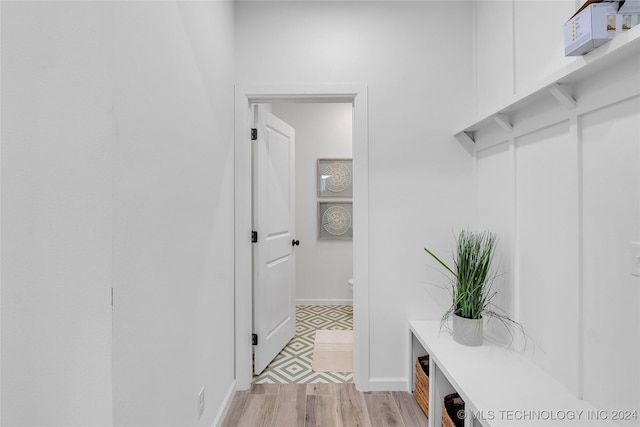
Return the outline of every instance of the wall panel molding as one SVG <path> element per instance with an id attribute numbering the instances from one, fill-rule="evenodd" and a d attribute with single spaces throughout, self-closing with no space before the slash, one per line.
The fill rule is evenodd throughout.
<path id="1" fill-rule="evenodd" d="M 585 288 L 587 269 L 585 258 L 585 244 L 589 244 L 590 260 L 594 255 L 594 241 L 585 242 L 585 173 L 593 186 L 594 179 L 590 174 L 596 169 L 597 157 L 590 153 L 590 169 L 585 172 L 584 145 L 585 118 L 589 126 L 598 126 L 604 140 L 598 143 L 612 144 L 609 150 L 615 153 L 619 146 L 628 151 L 630 139 L 620 140 L 619 135 L 628 135 L 640 145 L 640 138 L 629 134 L 629 124 L 635 120 L 640 123 L 640 102 L 640 81 L 638 77 L 614 79 L 601 75 L 574 89 L 578 105 L 574 110 L 558 109 L 545 112 L 543 100 L 533 103 L 513 118 L 513 131 L 509 132 L 496 123 L 475 133 L 475 160 L 476 222 L 477 226 L 503 218 L 499 215 L 493 218 L 487 218 L 487 211 L 479 208 L 502 194 L 505 186 L 512 186 L 513 232 L 509 237 L 511 268 L 510 284 L 513 297 L 513 315 L 516 320 L 527 320 L 535 330 L 544 324 L 530 318 L 533 312 L 530 305 L 531 277 L 531 251 L 533 230 L 539 230 L 543 236 L 546 227 L 557 221 L 563 221 L 572 229 L 570 241 L 549 241 L 550 248 L 560 244 L 567 249 L 561 252 L 571 260 L 566 266 L 556 266 L 556 273 L 541 279 L 555 281 L 558 273 L 572 278 L 569 283 L 562 283 L 569 295 L 575 295 L 575 307 L 562 318 L 576 331 L 567 336 L 574 337 L 563 354 L 554 356 L 549 360 L 544 356 L 526 353 L 538 364 L 568 386 L 580 398 L 585 398 L 598 407 L 610 407 L 610 400 L 594 389 L 597 375 L 592 372 L 594 365 L 594 348 L 593 323 L 600 314 L 593 311 L 594 301 L 593 278 L 589 289 Z M 565 185 L 564 193 L 568 199 L 561 203 L 565 207 L 558 211 L 557 202 L 564 199 L 556 197 L 556 203 L 549 202 L 548 210 L 557 210 L 546 220 L 527 214 L 524 206 L 531 206 L 531 199 L 537 197 L 532 191 L 535 186 L 535 175 L 544 180 L 549 173 L 557 175 L 559 185 Z M 492 153 L 504 151 L 507 145 L 510 151 L 510 169 L 503 166 L 498 170 L 505 182 L 491 192 L 489 182 L 496 182 L 496 176 L 479 173 L 490 165 Z M 540 291 L 552 298 L 558 297 L 556 288 L 541 285 Z M 560 196 L 552 181 L 548 181 L 545 190 Z M 617 216 L 626 214 L 613 207 L 609 214 L 614 222 Z M 636 373 L 640 382 L 640 366 L 628 367 L 632 376 Z M 603 160 L 600 168 L 606 169 L 616 168 L 615 164 Z M 633 173 L 640 175 L 640 156 L 631 155 L 638 163 Z M 634 388 L 627 391 L 639 401 L 640 392 Z M 629 195 L 640 204 L 640 191 Z M 524 173 L 527 177 L 525 185 L 518 180 Z M 545 315 L 558 312 L 550 306 Z M 618 130 L 618 119 L 627 126 Z M 550 336 L 557 334 L 558 330 L 547 330 Z M 631 297 L 636 305 L 640 305 L 640 299 Z M 592 144 L 596 134 L 591 131 L 590 138 Z M 523 155 L 530 159 L 522 165 Z M 564 147 L 558 153 L 557 143 Z M 604 221 L 601 227 L 609 227 Z M 546 248 L 540 246 L 540 254 Z M 608 150 L 603 145 L 599 150 Z M 625 170 L 631 170 L 628 163 Z M 564 131 L 556 132 L 555 127 Z M 538 159 L 530 157 L 534 153 Z"/>

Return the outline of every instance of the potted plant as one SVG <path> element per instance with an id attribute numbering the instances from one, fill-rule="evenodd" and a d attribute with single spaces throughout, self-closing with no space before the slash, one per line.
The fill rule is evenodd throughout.
<path id="1" fill-rule="evenodd" d="M 454 264 L 452 269 L 427 248 L 423 248 L 429 254 L 452 275 L 451 286 L 452 304 L 442 317 L 443 322 L 452 316 L 453 339 L 457 342 L 470 346 L 478 346 L 482 344 L 483 338 L 483 322 L 485 317 L 495 317 L 507 324 L 516 326 L 521 329 L 521 325 L 501 313 L 497 313 L 490 303 L 496 294 L 493 285 L 496 274 L 490 270 L 494 256 L 496 241 L 496 235 L 488 231 L 477 233 L 464 230 L 457 236 L 456 249 L 453 259 Z"/>

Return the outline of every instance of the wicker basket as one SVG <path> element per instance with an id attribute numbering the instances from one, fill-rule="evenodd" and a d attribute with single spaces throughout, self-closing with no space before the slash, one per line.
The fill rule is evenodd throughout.
<path id="1" fill-rule="evenodd" d="M 445 396 L 443 403 L 442 418 L 442 427 L 464 427 L 464 417 L 462 416 L 464 411 L 464 402 L 459 395 L 459 394 L 456 393 Z"/>
<path id="2" fill-rule="evenodd" d="M 416 364 L 416 369 L 415 388 L 414 395 L 418 404 L 428 418 L 429 414 L 429 355 L 417 357 Z"/>

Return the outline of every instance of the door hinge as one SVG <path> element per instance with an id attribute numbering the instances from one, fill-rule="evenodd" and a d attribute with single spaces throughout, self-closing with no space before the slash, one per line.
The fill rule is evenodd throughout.
<path id="1" fill-rule="evenodd" d="M 257 231 L 252 231 L 251 234 L 251 242 L 253 243 L 257 243 L 258 241 L 258 235 Z"/>
<path id="2" fill-rule="evenodd" d="M 257 128 L 251 128 L 251 139 L 252 141 L 257 140 L 258 134 Z"/>
<path id="3" fill-rule="evenodd" d="M 252 345 L 258 345 L 258 335 L 256 334 L 252 334 Z"/>

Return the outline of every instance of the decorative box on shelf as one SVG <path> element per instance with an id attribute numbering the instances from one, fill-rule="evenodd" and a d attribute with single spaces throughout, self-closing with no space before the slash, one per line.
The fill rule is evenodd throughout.
<path id="1" fill-rule="evenodd" d="M 564 26 L 565 56 L 578 56 L 583 55 L 610 40 L 622 32 L 618 21 L 622 18 L 617 14 L 618 8 L 618 2 L 587 2 Z"/>
<path id="2" fill-rule="evenodd" d="M 635 26 L 640 23 L 640 0 L 613 1 L 589 0 L 564 24 L 564 36 L 565 56 L 579 56 L 587 53 Z"/>

